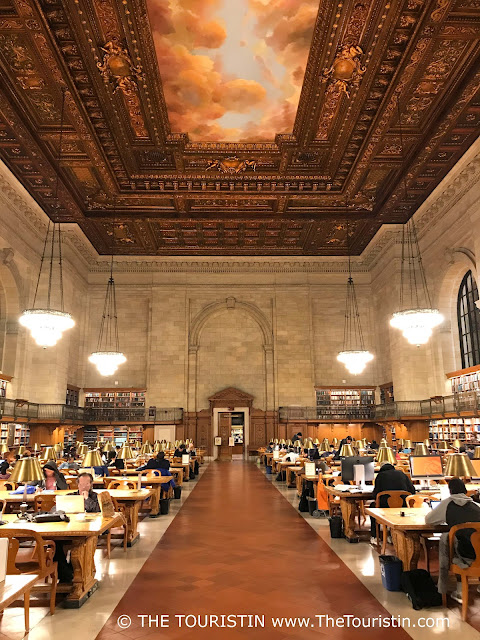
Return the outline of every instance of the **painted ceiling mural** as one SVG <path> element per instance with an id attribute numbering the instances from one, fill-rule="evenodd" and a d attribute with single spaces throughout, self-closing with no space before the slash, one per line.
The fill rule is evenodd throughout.
<path id="1" fill-rule="evenodd" d="M 186 132 L 192 141 L 273 141 L 276 133 L 292 132 L 318 8 L 318 0 L 203 0 L 146 0 L 172 132 Z"/>

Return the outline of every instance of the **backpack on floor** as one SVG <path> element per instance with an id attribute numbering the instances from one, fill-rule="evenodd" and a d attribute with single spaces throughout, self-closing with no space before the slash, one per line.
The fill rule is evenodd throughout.
<path id="1" fill-rule="evenodd" d="M 286 471 L 284 470 L 282 470 L 277 474 L 276 481 L 284 481 L 286 478 Z"/>
<path id="2" fill-rule="evenodd" d="M 430 574 L 425 569 L 416 569 L 409 571 L 404 571 L 401 578 L 401 585 L 403 590 L 412 604 L 413 610 L 419 610 L 426 607 L 442 606 L 442 597 L 437 588 Z"/>
<path id="3" fill-rule="evenodd" d="M 299 503 L 298 510 L 303 513 L 304 512 L 308 512 L 309 510 L 307 497 L 313 497 L 313 484 L 309 481 L 304 488 L 301 495 Z"/>

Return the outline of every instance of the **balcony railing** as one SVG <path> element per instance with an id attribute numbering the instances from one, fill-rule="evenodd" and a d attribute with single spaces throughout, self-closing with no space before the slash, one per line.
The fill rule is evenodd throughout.
<path id="1" fill-rule="evenodd" d="M 429 399 L 417 401 L 398 401 L 369 407 L 365 406 L 352 407 L 348 405 L 326 405 L 319 407 L 288 406 L 279 408 L 279 418 L 281 422 L 297 420 L 370 420 L 393 419 L 420 417 L 427 419 L 466 415 L 476 416 L 480 414 L 480 392 L 465 392 L 447 396 L 440 396 Z"/>
<path id="2" fill-rule="evenodd" d="M 48 420 L 71 421 L 83 422 L 84 418 L 84 411 L 83 407 L 75 407 L 67 405 L 57 404 L 43 404 L 27 402 L 4 398 L 0 398 L 0 417 L 7 417 L 16 420 Z"/>
<path id="3" fill-rule="evenodd" d="M 183 408 L 168 408 L 164 409 L 153 407 L 148 408 L 140 407 L 135 408 L 89 408 L 85 409 L 85 423 L 94 422 L 104 422 L 108 423 L 123 422 L 140 422 L 144 423 L 149 422 L 181 422 L 183 418 Z"/>
<path id="4" fill-rule="evenodd" d="M 363 405 L 356 407 L 349 405 L 344 405 L 336 404 L 334 405 L 325 405 L 321 407 L 312 407 L 288 406 L 279 408 L 279 421 L 284 422 L 299 420 L 369 420 L 374 419 L 375 407 L 371 406 Z"/>

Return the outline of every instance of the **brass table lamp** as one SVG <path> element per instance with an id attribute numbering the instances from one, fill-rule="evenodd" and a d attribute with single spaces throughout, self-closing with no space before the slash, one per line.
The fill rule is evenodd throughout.
<path id="1" fill-rule="evenodd" d="M 103 462 L 100 455 L 98 450 L 96 448 L 95 450 L 91 450 L 86 453 L 83 460 L 83 468 L 92 468 L 96 466 L 103 466 Z"/>
<path id="2" fill-rule="evenodd" d="M 413 452 L 414 457 L 415 456 L 427 456 L 429 455 L 429 451 L 427 447 L 424 443 L 417 443 Z"/>
<path id="3" fill-rule="evenodd" d="M 474 459 L 480 459 L 480 446 L 475 446 L 474 455 Z"/>
<path id="4" fill-rule="evenodd" d="M 350 457 L 355 455 L 352 445 L 348 444 L 344 444 L 341 449 L 340 452 L 340 457 Z"/>
<path id="5" fill-rule="evenodd" d="M 377 464 L 382 464 L 386 462 L 391 463 L 389 464 L 396 465 L 396 459 L 392 449 L 389 447 L 379 447 L 377 455 Z"/>
<path id="6" fill-rule="evenodd" d="M 17 521 L 27 520 L 29 519 L 27 513 L 28 505 L 26 500 L 27 492 L 27 483 L 35 481 L 44 480 L 44 476 L 42 468 L 37 458 L 23 458 L 18 460 L 14 467 L 11 475 L 9 479 L 12 483 L 24 483 L 24 488 L 23 501 L 20 506 L 20 513 Z"/>
<path id="7" fill-rule="evenodd" d="M 56 460 L 56 453 L 53 447 L 49 446 L 50 447 L 47 447 L 43 456 L 43 459 L 48 461 L 49 460 L 57 461 Z"/>
<path id="8" fill-rule="evenodd" d="M 448 455 L 445 471 L 445 476 L 449 476 L 462 478 L 471 477 L 476 475 L 475 470 L 467 454 L 465 453 L 457 453 Z"/>

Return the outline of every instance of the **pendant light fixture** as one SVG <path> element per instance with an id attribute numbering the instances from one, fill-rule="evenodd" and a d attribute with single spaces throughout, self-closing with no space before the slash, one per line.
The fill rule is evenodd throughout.
<path id="1" fill-rule="evenodd" d="M 115 205 L 114 208 L 112 231 L 112 250 L 110 274 L 107 286 L 103 312 L 97 346 L 97 350 L 88 357 L 89 361 L 96 366 L 99 373 L 104 376 L 112 376 L 116 371 L 118 366 L 126 362 L 126 358 L 119 348 L 118 323 L 117 314 L 115 284 L 113 276 L 113 266 L 114 250 L 113 252 L 115 221 Z"/>
<path id="2" fill-rule="evenodd" d="M 402 242 L 400 291 L 399 310 L 394 313 L 390 321 L 392 327 L 400 329 L 409 343 L 413 345 L 419 346 L 428 342 L 434 328 L 443 322 L 444 318 L 438 309 L 432 307 L 431 301 L 420 251 L 415 223 L 413 216 L 402 226 Z M 405 160 L 399 103 L 397 100 L 398 118 L 402 156 Z M 406 177 L 404 172 L 403 181 L 405 202 L 408 202 Z"/>
<path id="3" fill-rule="evenodd" d="M 44 348 L 54 346 L 62 336 L 64 331 L 73 327 L 75 323 L 71 315 L 64 310 L 63 277 L 61 232 L 60 223 L 49 220 L 40 265 L 32 308 L 24 310 L 19 319 L 20 324 L 30 330 L 32 336 L 36 343 Z M 58 197 L 59 175 L 64 124 L 65 98 L 65 87 L 62 92 L 61 122 L 57 160 L 54 199 L 55 204 L 58 209 Z M 39 291 L 42 274 L 48 277 L 46 304 L 37 307 L 37 301 L 39 297 Z M 58 291 L 56 297 L 54 292 L 55 252 L 58 258 Z M 53 299 L 58 297 L 58 307 L 53 306 Z M 51 255 L 47 259 L 47 249 Z"/>
<path id="4" fill-rule="evenodd" d="M 345 316 L 344 333 L 343 350 L 337 354 L 337 360 L 343 363 L 348 371 L 354 375 L 362 374 L 367 364 L 375 357 L 365 347 L 354 283 L 351 270 L 351 260 L 349 244 L 349 227 L 347 218 L 346 226 L 349 276 L 347 283 L 347 290 Z M 347 215 L 348 213 L 348 206 L 346 202 Z"/>

